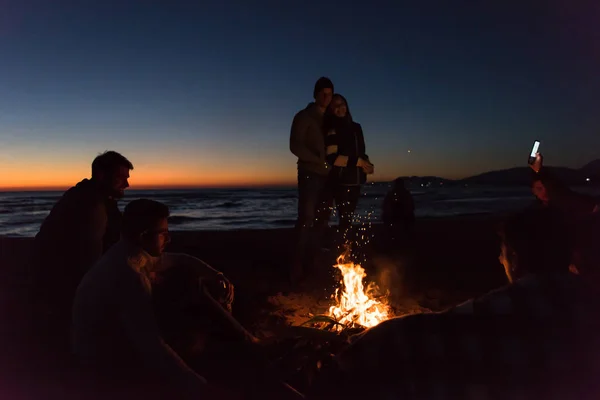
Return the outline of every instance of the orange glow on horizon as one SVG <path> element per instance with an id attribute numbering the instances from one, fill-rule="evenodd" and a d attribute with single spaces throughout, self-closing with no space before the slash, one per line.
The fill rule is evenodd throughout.
<path id="1" fill-rule="evenodd" d="M 295 171 L 282 170 L 270 171 L 260 168 L 248 168 L 241 170 L 210 168 L 200 168 L 196 166 L 181 166 L 173 165 L 169 168 L 153 165 L 141 164 L 136 166 L 131 172 L 131 177 L 129 181 L 131 189 L 223 187 L 247 187 L 292 185 L 296 183 Z M 75 166 L 60 164 L 55 164 L 50 167 L 46 165 L 35 165 L 23 168 L 0 166 L 0 191 L 23 190 L 65 190 L 91 175 L 90 166 L 80 164 Z"/>
<path id="2" fill-rule="evenodd" d="M 151 184 L 130 186 L 130 190 L 178 190 L 197 189 L 220 188 L 257 188 L 280 187 L 286 187 L 295 186 L 297 182 L 286 182 L 232 183 L 222 183 L 222 182 L 211 184 L 173 184 L 169 185 Z M 13 192 L 44 191 L 65 191 L 83 179 L 82 177 L 79 181 L 64 185 L 57 185 L 53 186 L 43 185 L 38 186 L 34 185 L 30 186 L 0 186 L 0 192 Z"/>
<path id="3" fill-rule="evenodd" d="M 153 155 L 144 157 L 135 156 L 130 158 L 136 160 L 134 167 L 130 174 L 130 189 L 174 189 L 197 188 L 295 186 L 297 182 L 297 169 L 295 160 L 261 158 L 254 160 L 238 160 L 230 161 L 219 159 L 195 160 L 186 154 L 186 157 L 176 158 L 166 153 L 163 157 Z M 0 164 L 0 191 L 66 190 L 82 180 L 91 176 L 91 167 L 88 155 L 81 155 L 76 159 L 65 159 L 57 155 L 52 158 L 21 160 L 8 164 Z M 369 181 L 389 181 L 395 177 L 379 175 Z"/>
<path id="4" fill-rule="evenodd" d="M 127 149 L 123 152 L 134 164 L 134 169 L 131 173 L 130 189 L 175 189 L 196 188 L 296 186 L 297 174 L 296 158 L 290 154 L 262 155 L 254 157 L 230 155 L 224 157 L 219 149 L 198 153 L 194 147 L 167 149 L 161 152 Z M 98 153 L 87 151 L 79 151 L 66 154 L 61 152 L 42 154 L 35 153 L 19 158 L 8 156 L 0 164 L 0 191 L 66 190 L 91 175 L 91 161 Z M 374 175 L 369 178 L 367 182 L 388 182 L 399 176 L 423 175 L 435 175 L 434 166 L 426 163 L 412 166 L 403 165 L 395 160 L 382 159 Z M 464 175 L 457 171 L 454 178 Z M 446 170 L 446 175 L 455 172 Z"/>
<path id="5" fill-rule="evenodd" d="M 181 177 L 157 177 L 146 176 L 134 177 L 135 171 L 132 171 L 132 176 L 129 181 L 130 185 L 130 189 L 138 190 L 151 189 L 184 189 L 220 187 L 249 187 L 288 186 L 297 184 L 295 179 L 277 179 L 277 177 L 270 179 L 265 177 L 244 179 L 246 177 L 234 176 L 214 176 L 209 179 L 191 176 L 187 179 L 181 179 Z M 9 180 L 3 179 L 0 182 L 0 191 L 24 191 L 65 190 L 86 178 L 90 179 L 90 175 L 81 175 L 76 178 L 68 179 L 57 177 L 47 180 L 13 179 Z"/>

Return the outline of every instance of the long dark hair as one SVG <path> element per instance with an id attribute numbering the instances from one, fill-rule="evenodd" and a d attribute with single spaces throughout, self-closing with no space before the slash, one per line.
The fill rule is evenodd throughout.
<path id="1" fill-rule="evenodd" d="M 324 123 L 325 131 L 326 132 L 342 123 L 349 124 L 353 122 L 353 119 L 349 107 L 348 103 L 345 97 L 337 93 L 333 95 L 330 105 L 327 109 L 324 119 Z M 332 110 L 331 106 L 333 102 L 337 98 L 343 101 L 347 108 L 347 113 L 344 118 L 340 118 L 335 115 Z"/>

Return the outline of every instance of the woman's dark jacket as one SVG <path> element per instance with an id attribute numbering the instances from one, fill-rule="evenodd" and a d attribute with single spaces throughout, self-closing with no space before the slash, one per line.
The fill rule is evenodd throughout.
<path id="1" fill-rule="evenodd" d="M 326 156 L 327 162 L 333 167 L 330 176 L 337 184 L 344 185 L 358 185 L 366 183 L 366 174 L 363 169 L 357 166 L 359 157 L 368 162 L 368 157 L 365 153 L 365 144 L 363 132 L 360 124 L 353 121 L 350 117 L 344 118 L 339 118 L 328 114 L 325 119 L 325 134 Z M 339 157 L 343 160 L 347 159 L 346 166 L 341 167 L 332 166 Z"/>

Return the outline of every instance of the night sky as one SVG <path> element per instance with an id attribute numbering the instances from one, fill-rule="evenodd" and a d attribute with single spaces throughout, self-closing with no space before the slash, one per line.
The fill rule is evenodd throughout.
<path id="1" fill-rule="evenodd" d="M 113 148 L 133 161 L 132 187 L 164 185 L 233 185 L 294 183 L 297 159 L 289 152 L 289 131 L 293 115 L 311 101 L 314 82 L 323 74 L 333 79 L 336 91 L 346 96 L 355 119 L 363 126 L 369 156 L 377 168 L 373 180 L 385 180 L 401 175 L 436 175 L 449 178 L 459 178 L 494 169 L 525 165 L 533 139 L 539 139 L 548 164 L 578 167 L 600 155 L 600 4 L 596 1 L 537 2 L 530 6 L 518 1 L 439 1 L 400 6 L 400 1 L 339 2 L 327 1 L 59 1 L 0 0 L 0 187 L 67 187 L 90 175 L 90 162 L 100 152 Z"/>

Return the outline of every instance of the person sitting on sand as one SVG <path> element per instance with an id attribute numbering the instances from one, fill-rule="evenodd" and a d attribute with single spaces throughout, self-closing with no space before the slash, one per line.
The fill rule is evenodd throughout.
<path id="1" fill-rule="evenodd" d="M 129 187 L 129 172 L 134 169 L 132 163 L 122 155 L 114 151 L 108 151 L 99 155 L 93 160 L 91 168 L 91 179 L 85 179 L 65 192 L 52 209 L 41 225 L 39 232 L 35 235 L 33 255 L 31 261 L 32 286 L 31 294 L 38 311 L 42 311 L 41 321 L 46 321 L 41 329 L 47 330 L 55 327 L 62 332 L 46 335 L 50 338 L 65 338 L 63 345 L 67 345 L 66 339 L 73 296 L 77 286 L 85 273 L 102 255 L 108 248 L 119 240 L 121 214 L 116 202 L 123 197 L 125 189 Z"/>
<path id="2" fill-rule="evenodd" d="M 166 205 L 152 200 L 142 199 L 133 201 L 126 206 L 123 217 L 121 240 L 111 248 L 85 276 L 77 289 L 73 306 L 72 349 L 77 358 L 91 370 L 113 380 L 112 385 L 119 381 L 133 384 L 138 376 L 143 381 L 152 375 L 154 380 L 172 384 L 187 394 L 204 398 L 209 394 L 221 398 L 226 392 L 206 383 L 206 379 L 194 371 L 194 364 L 204 365 L 207 375 L 217 369 L 216 364 L 206 365 L 202 359 L 209 350 L 222 349 L 215 359 L 225 358 L 228 354 L 211 337 L 202 339 L 209 341 L 180 350 L 188 354 L 179 354 L 164 340 L 155 311 L 153 299 L 153 282 L 158 274 L 172 268 L 194 269 L 202 280 L 228 283 L 218 271 L 190 256 L 163 252 L 169 241 L 168 221 L 169 211 Z M 205 290 L 198 290 L 196 298 L 190 299 L 205 311 L 197 316 L 209 320 L 204 324 L 219 333 L 229 348 L 234 348 L 240 360 L 251 361 L 258 340 L 246 330 Z M 237 361 L 229 355 L 228 371 L 233 372 Z M 249 369 L 259 371 L 258 366 L 254 365 Z M 280 385 L 287 394 L 291 391 Z M 233 296 L 233 291 L 227 291 L 229 297 Z"/>
<path id="3" fill-rule="evenodd" d="M 544 217 L 538 214 L 525 213 L 508 220 L 503 229 L 500 259 L 506 271 L 510 285 L 442 312 L 410 315 L 388 320 L 352 338 L 352 344 L 337 356 L 333 367 L 322 375 L 309 398 L 324 399 L 347 397 L 377 399 L 389 398 L 408 399 L 461 398 L 521 398 L 532 399 L 597 398 L 600 394 L 597 378 L 600 368 L 600 340 L 597 335 L 600 324 L 597 314 L 600 305 L 597 290 L 585 280 L 568 272 L 565 267 L 569 261 L 569 248 L 565 239 L 550 228 Z M 556 267 L 546 268 L 543 263 L 558 263 Z"/>
<path id="4" fill-rule="evenodd" d="M 593 197 L 572 191 L 557 178 L 548 168 L 543 166 L 543 156 L 538 153 L 534 162 L 530 166 L 533 171 L 532 184 L 532 191 L 536 197 L 537 201 L 534 208 L 546 210 L 549 218 L 553 218 L 563 224 L 555 229 L 566 229 L 571 233 L 572 253 L 572 259 L 569 268 L 573 273 L 597 273 L 600 267 L 596 264 L 600 263 L 600 256 L 594 238 L 598 229 L 598 221 L 600 217 L 600 205 Z"/>
<path id="5" fill-rule="evenodd" d="M 400 244 L 404 244 L 405 241 L 412 239 L 414 232 L 415 221 L 414 204 L 412 196 L 405 186 L 403 178 L 398 178 L 393 181 L 393 186 L 384 199 L 382 209 L 382 219 L 386 232 L 386 237 L 390 245 L 394 246 Z"/>

